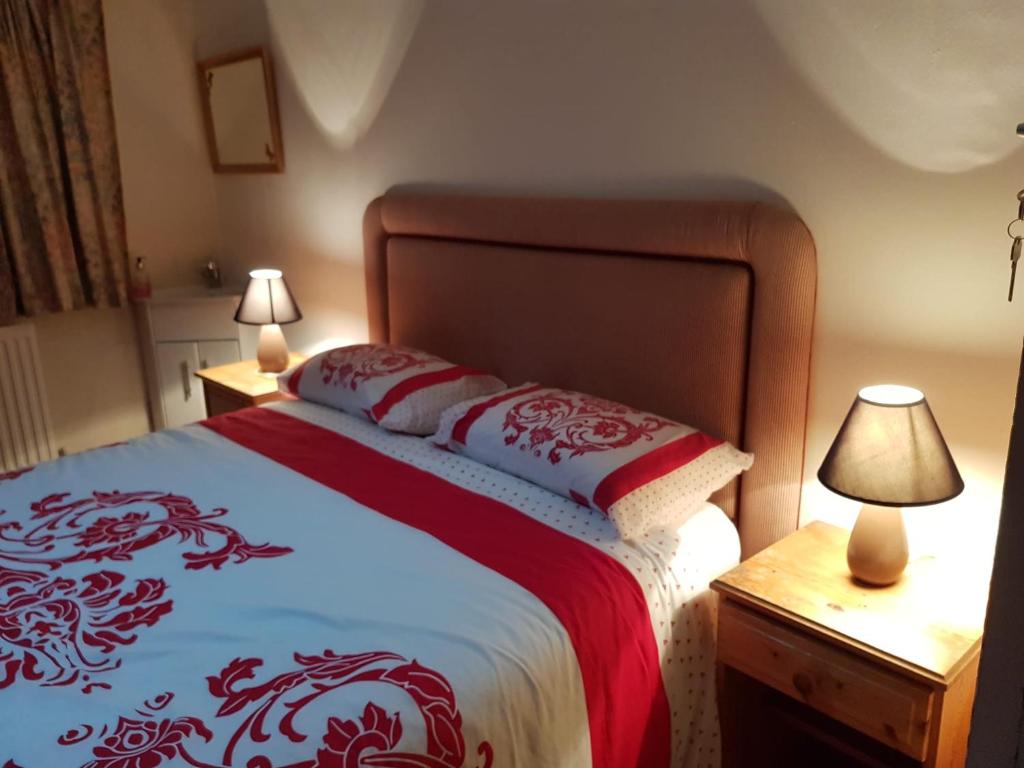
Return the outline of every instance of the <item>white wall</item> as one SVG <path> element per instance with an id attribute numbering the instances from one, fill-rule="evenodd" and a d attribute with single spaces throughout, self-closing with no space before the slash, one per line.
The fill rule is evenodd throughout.
<path id="1" fill-rule="evenodd" d="M 1008 76 L 1010 31 L 1024 28 L 1024 9 L 1014 2 L 821 3 L 799 0 L 700 2 L 540 1 L 471 3 L 435 0 L 425 4 L 406 51 L 403 46 L 420 6 L 395 1 L 370 17 L 359 0 L 270 0 L 270 19 L 260 0 L 197 1 L 199 55 L 270 40 L 276 60 L 286 165 L 283 176 L 219 176 L 216 185 L 222 240 L 236 275 L 255 264 L 282 266 L 307 317 L 285 330 L 294 346 L 308 348 L 327 338 L 356 339 L 365 334 L 360 219 L 368 200 L 398 183 L 500 192 L 631 197 L 753 198 L 791 206 L 808 222 L 819 247 L 819 290 L 804 515 L 850 522 L 851 508 L 817 486 L 813 475 L 859 385 L 895 380 L 924 388 L 967 481 L 966 494 L 943 509 L 910 514 L 918 551 L 934 549 L 949 535 L 981 550 L 991 545 L 1005 455 L 1024 309 L 1005 303 L 1008 245 L 1004 227 L 1016 210 L 1015 192 L 1024 184 L 1024 160 L 1013 134 L 1024 78 Z M 401 66 L 373 65 L 374 50 L 359 44 L 360 32 L 397 48 Z M 361 113 L 356 131 L 343 123 L 365 93 L 376 118 Z"/>
<path id="2" fill-rule="evenodd" d="M 38 316 L 31 320 L 36 329 L 56 448 L 71 453 L 138 436 L 149 428 L 137 340 L 130 308 L 114 309 L 90 309 Z"/>
<path id="3" fill-rule="evenodd" d="M 125 203 L 129 252 L 145 257 L 154 286 L 165 287 L 199 283 L 201 264 L 218 253 L 218 225 L 215 190 L 203 130 L 196 71 L 192 48 L 196 27 L 191 5 L 181 0 L 104 0 L 104 11 Z"/>
<path id="4" fill-rule="evenodd" d="M 216 199 L 202 131 L 192 49 L 195 30 L 191 5 L 179 0 L 104 0 L 104 10 L 109 63 L 118 138 L 129 252 L 146 256 L 152 280 L 157 287 L 197 283 L 199 263 L 217 252 Z M 137 336 L 130 308 L 76 311 L 35 318 L 57 445 L 69 453 L 128 438 L 149 430 Z"/>

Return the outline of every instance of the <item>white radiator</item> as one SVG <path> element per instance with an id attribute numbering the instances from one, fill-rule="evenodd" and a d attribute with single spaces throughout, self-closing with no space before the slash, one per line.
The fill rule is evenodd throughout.
<path id="1" fill-rule="evenodd" d="M 28 323 L 0 327 L 0 471 L 10 471 L 56 457 L 51 423 L 34 327 Z"/>

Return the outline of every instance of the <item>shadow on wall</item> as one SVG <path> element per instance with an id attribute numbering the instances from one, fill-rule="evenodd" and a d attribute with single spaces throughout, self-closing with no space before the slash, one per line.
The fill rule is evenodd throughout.
<path id="1" fill-rule="evenodd" d="M 1024 4 L 995 0 L 966 5 L 960 0 L 930 0 L 899 3 L 881 0 L 852 3 L 823 3 L 818 0 L 795 0 L 783 4 L 770 0 L 754 0 L 754 4 L 772 35 L 806 81 L 856 132 L 894 160 L 925 171 L 955 173 L 998 162 L 1017 149 L 1011 130 L 1021 116 L 1019 108 L 1024 87 L 1015 55 L 1019 32 L 1024 25 Z"/>
<path id="2" fill-rule="evenodd" d="M 327 4 L 321 0 L 265 0 L 269 25 L 306 108 L 329 140 L 338 148 L 347 149 L 366 133 L 384 102 L 423 10 L 423 0 L 335 0 Z"/>

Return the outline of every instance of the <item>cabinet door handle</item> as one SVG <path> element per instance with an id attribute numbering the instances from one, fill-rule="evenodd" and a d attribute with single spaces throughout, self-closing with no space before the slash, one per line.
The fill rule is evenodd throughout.
<path id="1" fill-rule="evenodd" d="M 187 401 L 191 399 L 192 394 L 189 369 L 187 361 L 182 361 L 180 364 L 180 370 L 182 381 L 183 393 L 185 401 Z"/>

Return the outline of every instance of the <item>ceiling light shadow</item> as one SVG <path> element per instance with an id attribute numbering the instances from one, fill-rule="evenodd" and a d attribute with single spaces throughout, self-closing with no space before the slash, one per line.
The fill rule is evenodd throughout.
<path id="1" fill-rule="evenodd" d="M 890 157 L 909 166 L 930 172 L 957 173 L 998 162 L 1020 147 L 1011 127 L 1019 122 L 1024 85 L 1014 53 L 1019 46 L 1018 35 L 1024 23 L 1024 5 L 1004 0 L 990 0 L 966 5 L 959 0 L 916 0 L 896 4 L 888 0 L 867 0 L 855 3 L 822 3 L 817 0 L 751 0 L 778 44 L 811 87 L 857 132 Z"/>
<path id="2" fill-rule="evenodd" d="M 268 20 L 284 62 L 308 110 L 333 145 L 344 149 L 353 146 L 369 129 L 386 97 L 417 25 L 424 5 L 423 0 L 332 0 L 265 0 Z"/>

